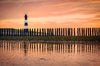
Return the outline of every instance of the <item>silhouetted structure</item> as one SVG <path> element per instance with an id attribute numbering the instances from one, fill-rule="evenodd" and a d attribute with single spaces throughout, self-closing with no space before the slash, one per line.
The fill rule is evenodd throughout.
<path id="1" fill-rule="evenodd" d="M 53 28 L 55 29 L 51 28 L 43 28 L 37 29 L 39 28 L 35 29 L 37 28 L 32 29 L 34 28 L 30 29 L 28 29 L 29 31 L 25 33 L 24 29 L 19 29 L 5 28 L 0 28 L 0 36 L 100 36 L 100 28 L 75 28 L 77 29 L 73 28 Z"/>

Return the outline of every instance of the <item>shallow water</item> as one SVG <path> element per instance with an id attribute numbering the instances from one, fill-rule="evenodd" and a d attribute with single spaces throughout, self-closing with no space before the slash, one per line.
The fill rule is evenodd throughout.
<path id="1" fill-rule="evenodd" d="M 100 64 L 100 42 L 94 42 L 86 41 L 88 42 L 82 41 L 78 42 L 74 41 L 76 42 L 49 42 L 45 43 L 47 42 L 42 43 L 44 42 L 36 43 L 38 42 L 21 41 L 0 41 L 0 66 L 99 66 Z"/>

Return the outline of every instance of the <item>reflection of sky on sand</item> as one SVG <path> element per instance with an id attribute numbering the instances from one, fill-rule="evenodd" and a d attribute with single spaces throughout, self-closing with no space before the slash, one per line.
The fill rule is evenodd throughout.
<path id="1" fill-rule="evenodd" d="M 83 65 L 88 66 L 94 65 L 99 66 L 100 58 L 100 50 L 99 48 L 100 46 L 98 42 L 88 42 L 90 41 L 84 42 L 69 42 L 63 43 L 65 42 L 59 43 L 36 43 L 32 42 L 16 41 L 0 41 L 0 66 L 14 66 L 12 65 L 21 66 L 34 66 L 32 65 L 37 66 L 52 66 L 50 65 L 55 66 L 64 66 L 68 65 L 69 66 L 69 65 L 74 66 L 72 65 L 79 66 L 85 66 Z"/>

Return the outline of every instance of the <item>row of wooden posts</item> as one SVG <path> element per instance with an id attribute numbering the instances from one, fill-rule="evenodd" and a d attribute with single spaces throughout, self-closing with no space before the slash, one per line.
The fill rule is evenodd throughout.
<path id="1" fill-rule="evenodd" d="M 36 28 L 32 29 L 28 29 L 28 32 L 24 32 L 24 29 L 10 29 L 12 28 L 6 29 L 2 28 L 2 30 L 0 27 L 0 36 L 100 36 L 100 28 L 38 28 L 40 29 Z"/>

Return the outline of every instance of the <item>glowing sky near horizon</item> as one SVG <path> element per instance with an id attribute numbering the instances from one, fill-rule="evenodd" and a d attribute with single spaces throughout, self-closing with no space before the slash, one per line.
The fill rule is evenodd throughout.
<path id="1" fill-rule="evenodd" d="M 70 27 L 100 27 L 100 0 L 0 0 L 0 28 L 24 28 L 24 16 L 26 12 L 28 16 L 28 27 L 31 28 L 54 28 L 61 27 L 65 28 Z"/>

